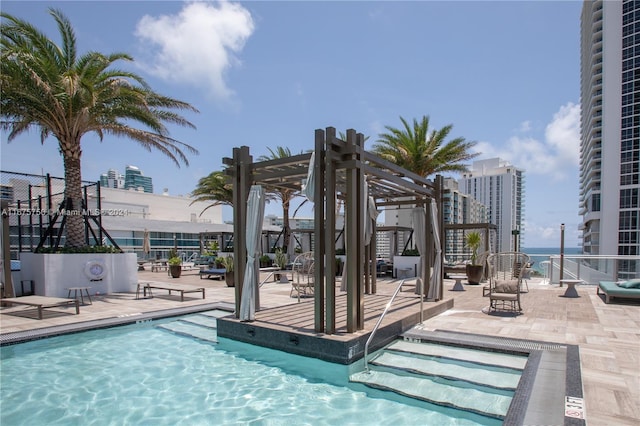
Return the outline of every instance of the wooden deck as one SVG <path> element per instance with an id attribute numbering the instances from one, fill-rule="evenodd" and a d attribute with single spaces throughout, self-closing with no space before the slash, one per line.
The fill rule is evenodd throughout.
<path id="1" fill-rule="evenodd" d="M 347 333 L 346 318 L 346 295 L 337 296 L 336 323 L 336 334 L 317 333 L 314 329 L 313 298 L 304 299 L 300 302 L 263 310 L 256 313 L 256 320 L 252 322 L 242 322 L 232 316 L 218 319 L 218 336 L 307 356 L 318 358 L 337 363 L 348 364 L 362 357 L 367 339 L 390 299 L 388 294 L 365 295 L 365 314 L 364 328 L 354 333 Z M 381 325 L 371 346 L 370 351 L 387 344 L 403 332 L 420 322 L 420 298 L 412 292 L 405 292 L 405 295 L 399 294 L 390 308 Z M 453 307 L 453 298 L 437 302 L 423 302 L 424 319 L 430 318 Z"/>

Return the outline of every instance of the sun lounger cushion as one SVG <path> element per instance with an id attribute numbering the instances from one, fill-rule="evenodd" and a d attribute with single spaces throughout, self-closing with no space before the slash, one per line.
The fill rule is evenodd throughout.
<path id="1" fill-rule="evenodd" d="M 619 287 L 629 289 L 640 289 L 640 279 L 632 279 L 618 284 Z"/>
<path id="2" fill-rule="evenodd" d="M 611 282 L 601 281 L 597 289 L 597 294 L 604 293 L 605 297 L 605 303 L 609 303 L 612 297 L 629 298 L 640 298 L 640 288 L 627 288 L 619 286 L 616 282 Z"/>

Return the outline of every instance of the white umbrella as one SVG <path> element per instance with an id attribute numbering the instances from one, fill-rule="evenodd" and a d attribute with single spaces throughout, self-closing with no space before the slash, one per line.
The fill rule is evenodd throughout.
<path id="1" fill-rule="evenodd" d="M 243 283 L 239 317 L 241 321 L 251 321 L 255 320 L 256 301 L 258 298 L 258 263 L 260 240 L 262 229 L 262 221 L 264 214 L 264 193 L 263 188 L 259 185 L 252 185 L 247 202 L 246 234 L 247 260 Z"/>
<path id="2" fill-rule="evenodd" d="M 145 228 L 143 235 L 143 242 L 142 249 L 146 256 L 144 257 L 147 257 L 150 252 L 150 235 L 149 231 Z"/>
<path id="3" fill-rule="evenodd" d="M 416 245 L 421 257 L 420 261 L 420 265 L 424 264 L 422 260 L 426 258 L 425 230 L 426 227 L 425 222 L 425 212 L 423 208 L 417 207 L 412 210 L 412 219 Z M 420 287 L 420 282 L 418 279 L 416 282 L 415 294 L 422 294 L 422 290 Z"/>
<path id="4" fill-rule="evenodd" d="M 435 199 L 431 199 L 431 211 L 434 247 L 435 251 L 435 256 L 431 280 L 431 285 L 429 289 L 427 297 L 438 300 L 441 298 L 440 289 L 440 280 L 442 264 L 442 252 L 441 248 L 439 227 L 437 218 L 438 216 L 437 204 Z"/>
<path id="5" fill-rule="evenodd" d="M 315 183 L 315 150 L 311 155 L 308 170 L 307 178 L 305 182 L 302 187 L 302 192 L 310 202 L 314 203 L 314 197 L 315 193 L 314 189 Z"/>

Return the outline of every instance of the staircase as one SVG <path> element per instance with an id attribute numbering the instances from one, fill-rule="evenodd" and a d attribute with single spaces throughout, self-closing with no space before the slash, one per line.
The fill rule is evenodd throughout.
<path id="1" fill-rule="evenodd" d="M 162 329 L 167 330 L 176 334 L 185 336 L 212 343 L 218 343 L 217 338 L 217 317 L 229 314 L 226 312 L 221 314 L 216 311 L 208 311 L 181 317 L 175 320 L 157 325 L 156 327 Z"/>
<path id="2" fill-rule="evenodd" d="M 358 382 L 374 388 L 392 391 L 404 396 L 443 406 L 454 408 L 501 420 L 505 417 L 526 362 L 526 357 L 515 356 L 498 353 L 438 344 L 397 340 L 382 350 L 369 362 L 370 370 L 357 373 L 350 377 L 351 382 Z"/>

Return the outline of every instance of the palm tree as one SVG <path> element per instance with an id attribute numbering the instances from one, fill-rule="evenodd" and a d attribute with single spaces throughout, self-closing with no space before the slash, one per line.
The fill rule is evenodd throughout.
<path id="1" fill-rule="evenodd" d="M 298 192 L 291 189 L 283 188 L 266 189 L 269 194 L 277 199 L 279 199 L 282 204 L 283 210 L 283 252 L 287 251 L 290 234 L 289 213 L 290 203 L 292 199 L 298 196 Z M 291 149 L 285 147 L 277 146 L 275 150 L 268 148 L 270 155 L 268 156 L 260 156 L 257 161 L 267 161 L 277 159 L 292 157 Z"/>
<path id="2" fill-rule="evenodd" d="M 26 21 L 5 13 L 0 14 L 2 18 L 0 48 L 1 128 L 8 131 L 8 142 L 32 128 L 38 129 L 42 144 L 50 136 L 56 137 L 64 164 L 66 209 L 72 212 L 66 220 L 66 246 L 80 247 L 85 245 L 83 219 L 78 210 L 82 209 L 81 142 L 83 135 L 94 132 L 101 140 L 107 135 L 130 138 L 149 151 L 155 149 L 166 155 L 178 166 L 182 163 L 189 165 L 184 150 L 193 154 L 199 153 L 195 148 L 170 137 L 166 123 L 195 128 L 194 125 L 173 110 L 198 111 L 189 104 L 154 92 L 139 75 L 113 67 L 117 61 L 133 61 L 132 57 L 124 53 L 103 54 L 92 51 L 78 56 L 75 33 L 69 21 L 59 10 L 50 9 L 50 13 L 56 22 L 62 42 L 60 46 Z M 133 127 L 137 123 L 145 128 Z"/>
<path id="3" fill-rule="evenodd" d="M 204 208 L 200 214 L 201 215 L 209 208 L 219 205 L 224 205 L 233 206 L 233 191 L 232 184 L 228 181 L 226 176 L 223 171 L 214 171 L 207 176 L 199 179 L 196 189 L 191 194 L 194 199 L 191 203 L 192 204 L 196 202 L 211 202 L 211 204 Z"/>
<path id="4" fill-rule="evenodd" d="M 414 119 L 412 128 L 404 118 L 400 117 L 404 129 L 397 129 L 390 126 L 385 126 L 388 132 L 379 135 L 377 142 L 373 147 L 373 152 L 379 156 L 425 178 L 434 174 L 447 171 L 460 172 L 467 171 L 467 166 L 462 163 L 476 157 L 480 153 L 469 153 L 470 149 L 476 145 L 476 141 L 466 141 L 465 138 L 459 137 L 445 142 L 453 126 L 450 124 L 438 130 L 429 130 L 429 116 L 424 116 L 420 122 Z"/>

